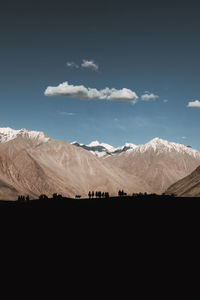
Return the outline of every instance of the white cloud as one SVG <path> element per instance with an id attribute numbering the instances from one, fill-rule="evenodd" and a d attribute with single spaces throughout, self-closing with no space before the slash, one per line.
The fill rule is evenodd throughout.
<path id="1" fill-rule="evenodd" d="M 164 99 L 163 102 L 166 103 L 168 102 L 168 99 Z"/>
<path id="2" fill-rule="evenodd" d="M 84 68 L 88 68 L 92 70 L 97 71 L 99 68 L 98 64 L 97 64 L 92 60 L 83 60 L 81 66 Z"/>
<path id="3" fill-rule="evenodd" d="M 71 112 L 67 112 L 63 111 L 64 112 L 59 112 L 60 115 L 69 116 L 73 116 L 77 114 Z"/>
<path id="4" fill-rule="evenodd" d="M 125 88 L 118 90 L 114 88 L 107 88 L 100 90 L 95 89 L 97 88 L 86 88 L 85 86 L 81 85 L 77 86 L 68 84 L 68 82 L 64 82 L 55 87 L 51 86 L 47 87 L 44 93 L 47 96 L 60 96 L 78 99 L 84 99 L 91 100 L 98 99 L 114 101 L 126 101 L 131 102 L 134 104 L 136 103 L 138 98 L 137 94 L 133 91 L 129 89 Z"/>
<path id="5" fill-rule="evenodd" d="M 75 62 L 71 61 L 72 62 L 67 62 L 66 65 L 68 67 L 75 68 L 79 68 L 79 67 Z"/>
<path id="6" fill-rule="evenodd" d="M 152 93 L 146 93 L 140 97 L 142 98 L 141 99 L 144 101 L 154 100 L 160 97 Z"/>
<path id="7" fill-rule="evenodd" d="M 196 101 L 192 101 L 188 103 L 187 107 L 191 107 L 200 108 L 200 101 L 198 100 L 194 100 Z"/>

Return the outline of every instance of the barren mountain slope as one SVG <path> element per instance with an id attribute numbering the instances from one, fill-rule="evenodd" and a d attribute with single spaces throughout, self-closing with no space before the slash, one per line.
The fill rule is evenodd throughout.
<path id="1" fill-rule="evenodd" d="M 10 200 L 12 199 L 16 199 L 17 195 L 19 194 L 20 190 L 15 182 L 19 179 L 15 180 L 15 179 L 19 177 L 19 173 L 17 169 L 13 163 L 5 153 L 0 149 L 0 199 L 6 199 Z"/>
<path id="2" fill-rule="evenodd" d="M 15 200 L 17 199 L 17 195 L 21 194 L 20 193 L 16 188 L 7 182 L 1 179 L 0 180 L 0 200 Z"/>
<path id="3" fill-rule="evenodd" d="M 65 194 L 69 196 L 73 196 L 78 193 L 84 196 L 87 196 L 89 190 L 96 190 L 107 191 L 115 195 L 119 189 L 123 189 L 130 193 L 141 191 L 150 191 L 150 187 L 141 180 L 134 176 L 126 173 L 93 155 L 85 150 L 61 141 L 52 140 L 44 144 L 39 145 L 30 152 L 32 156 L 40 164 L 50 178 L 53 175 L 54 180 L 59 184 L 64 184 L 66 190 Z"/>
<path id="4" fill-rule="evenodd" d="M 200 197 L 200 165 L 198 168 L 189 175 L 180 180 L 172 185 L 167 189 L 166 194 L 175 194 L 176 196 L 185 197 Z"/>
<path id="5" fill-rule="evenodd" d="M 27 129 L 15 130 L 4 128 L 0 128 L 0 148 L 12 159 L 15 157 L 18 152 L 24 149 L 29 150 L 27 149 L 33 148 L 40 144 L 47 142 L 50 138 L 42 132 L 31 131 L 25 130 Z"/>
<path id="6" fill-rule="evenodd" d="M 169 186 L 175 182 L 191 173 L 200 163 L 200 153 L 183 145 L 172 143 L 156 138 L 155 139 L 144 145 L 136 147 L 132 151 L 109 157 L 105 158 L 105 160 L 127 172 L 136 176 L 143 179 L 151 188 L 155 193 L 161 193 L 165 191 Z"/>
<path id="7" fill-rule="evenodd" d="M 15 188 L 16 192 L 14 195 L 14 200 L 20 192 L 20 194 L 28 194 L 34 198 L 42 194 L 52 195 L 54 193 L 59 193 L 65 196 L 74 197 L 77 193 L 83 196 L 87 196 L 89 190 L 95 190 L 107 191 L 111 194 L 117 194 L 119 189 L 123 189 L 129 193 L 150 191 L 149 186 L 140 179 L 121 170 L 100 159 L 89 152 L 85 150 L 64 142 L 50 139 L 39 142 L 32 139 L 26 136 L 19 135 L 0 143 L 0 149 L 4 157 L 3 162 L 3 166 L 0 171 L 5 173 L 1 179 Z M 12 174 L 10 175 L 10 168 L 8 164 L 12 165 Z M 3 199 L 6 199 L 4 194 Z"/>

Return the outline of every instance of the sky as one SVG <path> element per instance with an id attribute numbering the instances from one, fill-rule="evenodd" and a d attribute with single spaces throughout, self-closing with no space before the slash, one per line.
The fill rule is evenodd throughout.
<path id="1" fill-rule="evenodd" d="M 0 16 L 0 127 L 10 127 L 16 129 L 26 128 L 32 130 L 43 131 L 51 137 L 69 142 L 76 141 L 87 144 L 94 140 L 107 143 L 116 147 L 125 143 L 143 144 L 156 137 L 188 145 L 200 150 L 199 130 L 200 126 L 200 8 L 198 1 L 141 1 L 108 1 L 75 1 L 17 1 L 7 1 L 1 3 Z"/>

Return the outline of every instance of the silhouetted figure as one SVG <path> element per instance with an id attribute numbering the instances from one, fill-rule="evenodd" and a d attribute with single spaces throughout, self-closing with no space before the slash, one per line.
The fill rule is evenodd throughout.
<path id="1" fill-rule="evenodd" d="M 54 193 L 53 195 L 53 199 L 57 199 L 58 196 L 57 193 Z"/>
<path id="2" fill-rule="evenodd" d="M 124 190 L 119 190 L 118 195 L 119 197 L 123 196 L 127 196 L 127 193 L 124 192 Z"/>
<path id="3" fill-rule="evenodd" d="M 94 191 L 92 191 L 92 198 L 94 198 Z"/>
<path id="4" fill-rule="evenodd" d="M 25 196 L 21 195 L 19 195 L 18 198 L 18 202 L 25 202 Z"/>
<path id="5" fill-rule="evenodd" d="M 29 202 L 30 200 L 29 195 L 27 195 L 26 198 L 26 202 Z"/>
<path id="6" fill-rule="evenodd" d="M 90 200 L 91 198 L 91 192 L 89 190 L 88 196 Z"/>
<path id="7" fill-rule="evenodd" d="M 109 193 L 107 192 L 105 192 L 105 198 L 108 199 L 109 197 Z"/>
<path id="8" fill-rule="evenodd" d="M 81 195 L 76 195 L 75 198 L 80 199 L 81 197 Z"/>
<path id="9" fill-rule="evenodd" d="M 98 192 L 98 197 L 101 198 L 101 191 Z"/>
<path id="10" fill-rule="evenodd" d="M 98 196 L 98 192 L 96 190 L 95 195 L 97 199 Z"/>
<path id="11" fill-rule="evenodd" d="M 103 199 L 105 197 L 105 193 L 103 191 L 102 196 Z"/>

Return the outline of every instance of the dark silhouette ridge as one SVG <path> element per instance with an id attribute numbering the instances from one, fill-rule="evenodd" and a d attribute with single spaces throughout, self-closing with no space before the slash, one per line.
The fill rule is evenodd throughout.
<path id="1" fill-rule="evenodd" d="M 195 206 L 199 204 L 200 206 L 200 198 L 186 198 L 176 197 L 173 195 L 168 195 L 162 194 L 162 195 L 141 193 L 128 196 L 123 191 L 118 191 L 125 194 L 119 196 L 113 197 L 109 197 L 109 193 L 107 192 L 104 193 L 104 198 L 102 198 L 103 193 L 97 192 L 97 197 L 92 199 L 92 192 L 90 198 L 79 199 L 75 199 L 63 197 L 57 193 L 53 194 L 53 197 L 49 198 L 45 195 L 40 195 L 39 199 L 31 199 L 27 196 L 20 195 L 16 201 L 0 201 L 0 207 L 25 208 L 27 207 L 35 209 L 38 211 L 62 209 L 73 207 L 97 207 L 101 208 L 133 207 L 131 208 L 140 207 L 151 207 L 158 208 L 161 206 L 173 208 L 177 206 L 179 207 L 183 205 L 190 205 L 191 203 L 195 203 Z"/>

